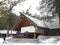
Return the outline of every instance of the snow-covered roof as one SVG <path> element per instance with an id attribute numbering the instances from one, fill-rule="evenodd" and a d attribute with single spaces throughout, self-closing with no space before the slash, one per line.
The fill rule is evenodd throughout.
<path id="1" fill-rule="evenodd" d="M 47 27 L 42 20 L 40 20 L 36 18 L 32 17 L 28 15 L 25 15 L 25 16 L 34 22 L 37 26 L 47 28 Z"/>
<path id="2" fill-rule="evenodd" d="M 37 26 L 47 28 L 51 29 L 60 28 L 59 25 L 59 17 L 57 16 L 56 15 L 54 19 L 51 19 L 54 21 L 50 23 L 50 22 L 43 21 L 38 19 L 25 14 L 24 13 L 25 16 L 34 22 Z"/>
<path id="3" fill-rule="evenodd" d="M 21 27 L 21 33 L 25 33 L 26 31 L 29 32 L 36 32 L 35 29 L 35 27 L 33 26 L 30 26 L 26 27 Z"/>
<path id="4" fill-rule="evenodd" d="M 7 30 L 0 30 L 0 33 L 3 34 L 7 34 Z M 12 31 L 12 33 L 10 29 L 9 34 L 13 33 L 11 34 L 16 34 L 16 31 Z"/>
<path id="5" fill-rule="evenodd" d="M 45 22 L 45 23 L 48 27 L 50 29 L 54 29 L 58 28 L 56 29 L 60 28 L 59 25 L 59 17 L 57 16 L 55 17 L 53 17 L 55 18 L 51 20 L 54 20 L 50 23 L 51 22 Z"/>

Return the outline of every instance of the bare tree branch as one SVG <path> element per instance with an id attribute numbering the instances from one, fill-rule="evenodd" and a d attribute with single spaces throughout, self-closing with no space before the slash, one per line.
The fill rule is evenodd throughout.
<path id="1" fill-rule="evenodd" d="M 11 11 L 13 7 L 17 5 L 20 1 L 22 1 L 22 2 L 26 0 L 19 0 L 14 4 L 14 5 L 10 7 L 11 8 L 7 11 L 10 12 Z"/>

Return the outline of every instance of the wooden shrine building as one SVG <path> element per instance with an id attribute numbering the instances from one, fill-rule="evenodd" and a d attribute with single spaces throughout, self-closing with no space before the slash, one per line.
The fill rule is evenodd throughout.
<path id="1" fill-rule="evenodd" d="M 52 28 L 50 29 L 50 28 L 49 26 L 48 23 L 46 24 L 46 22 L 43 22 L 42 20 L 39 20 L 39 19 L 30 16 L 23 13 L 21 13 L 19 20 L 17 21 L 17 23 L 14 25 L 13 29 L 17 31 L 17 34 L 15 36 L 13 36 L 13 38 L 34 38 L 35 40 L 38 37 L 38 35 L 58 35 L 60 32 L 59 32 L 59 28 L 57 29 L 57 28 L 54 28 L 54 29 Z M 25 33 L 21 33 L 21 31 Z M 27 31 L 28 29 L 29 31 Z M 27 33 L 27 36 L 26 36 Z M 23 28 L 25 28 L 23 29 Z M 33 31 L 33 30 L 35 30 Z M 51 26 L 51 25 L 50 25 Z M 29 28 L 28 28 L 29 27 Z M 23 30 L 23 31 L 22 30 Z M 26 30 L 26 31 L 25 30 Z M 55 31 L 54 31 L 55 30 Z M 58 31 L 57 30 L 58 30 Z M 25 31 L 25 32 L 24 31 Z M 59 32 L 59 33 L 58 32 Z"/>

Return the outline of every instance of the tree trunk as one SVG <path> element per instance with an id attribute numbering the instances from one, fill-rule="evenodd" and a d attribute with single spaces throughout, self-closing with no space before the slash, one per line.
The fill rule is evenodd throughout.
<path id="1" fill-rule="evenodd" d="M 59 28 L 60 26 L 60 13 L 58 13 L 59 17 Z"/>
<path id="2" fill-rule="evenodd" d="M 6 35 L 8 38 L 9 34 L 9 23 L 7 23 L 7 35 Z"/>
<path id="3" fill-rule="evenodd" d="M 59 19 L 59 27 L 58 34 L 60 37 L 60 30 L 59 32 L 60 28 L 60 13 L 58 13 Z"/>
<path id="4" fill-rule="evenodd" d="M 60 26 L 60 14 L 59 16 L 59 28 Z"/>

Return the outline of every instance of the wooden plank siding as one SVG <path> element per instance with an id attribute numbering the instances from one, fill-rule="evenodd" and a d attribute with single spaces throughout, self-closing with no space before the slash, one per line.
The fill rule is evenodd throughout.
<path id="1" fill-rule="evenodd" d="M 32 26 L 31 22 L 29 22 L 26 18 L 22 18 L 22 20 L 19 25 L 19 27 L 21 27 Z"/>
<path id="2" fill-rule="evenodd" d="M 20 20 L 22 21 L 19 21 L 15 27 L 15 31 L 16 30 L 21 27 L 33 26 L 32 25 L 32 23 L 24 17 L 20 17 L 22 18 Z"/>
<path id="3" fill-rule="evenodd" d="M 49 30 L 45 30 L 44 33 L 45 36 L 60 36 L 60 29 L 47 29 Z"/>

